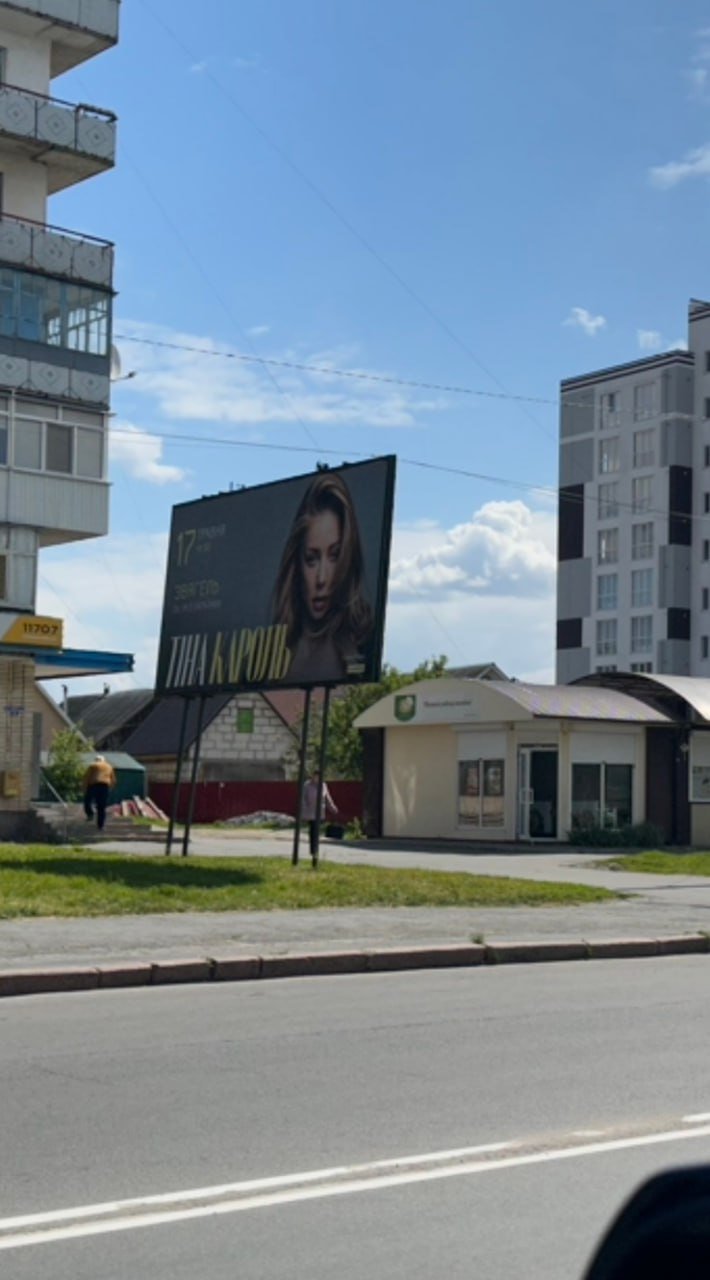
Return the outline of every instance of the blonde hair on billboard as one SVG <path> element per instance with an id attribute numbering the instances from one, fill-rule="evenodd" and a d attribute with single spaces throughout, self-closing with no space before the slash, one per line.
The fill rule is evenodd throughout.
<path id="1" fill-rule="evenodd" d="M 283 551 L 274 591 L 274 620 L 287 626 L 287 646 L 293 647 L 305 630 L 322 636 L 329 633 L 337 650 L 343 655 L 352 649 L 358 651 L 369 637 L 373 624 L 372 610 L 364 595 L 364 564 L 358 523 L 350 492 L 340 475 L 326 470 L 318 473 L 305 492 L 297 511 Z M 327 510 L 335 514 L 340 526 L 340 551 L 335 571 L 331 608 L 320 626 L 314 627 L 306 612 L 302 579 L 303 544 L 312 519 Z"/>

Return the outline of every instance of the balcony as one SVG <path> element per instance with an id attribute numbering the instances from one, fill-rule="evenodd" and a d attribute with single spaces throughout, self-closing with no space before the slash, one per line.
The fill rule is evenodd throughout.
<path id="1" fill-rule="evenodd" d="M 57 277 L 112 288 L 114 247 L 111 242 L 30 220 L 3 214 L 0 218 L 0 263 L 21 267 Z"/>
<path id="2" fill-rule="evenodd" d="M 0 20 L 3 27 L 30 38 L 40 35 L 51 40 L 51 76 L 57 76 L 118 43 L 119 0 L 25 0 L 0 0 Z"/>
<path id="3" fill-rule="evenodd" d="M 44 165 L 48 175 L 48 195 L 56 192 L 113 167 L 115 160 L 116 132 L 116 118 L 113 113 L 84 104 L 73 104 L 3 83 L 0 87 L 0 149 L 24 155 Z"/>

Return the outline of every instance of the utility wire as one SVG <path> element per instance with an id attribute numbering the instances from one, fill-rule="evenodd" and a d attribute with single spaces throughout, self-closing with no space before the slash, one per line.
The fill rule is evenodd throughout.
<path id="1" fill-rule="evenodd" d="M 588 410 L 593 407 L 588 400 L 577 400 L 566 394 L 556 399 L 536 395 L 501 391 L 496 392 L 464 385 L 405 378 L 398 375 L 379 374 L 327 365 L 319 365 L 229 350 L 215 350 L 191 344 L 136 336 L 126 333 L 115 333 L 115 338 L 123 342 L 189 353 L 205 357 L 231 360 L 325 376 L 438 392 L 553 407 L 557 409 L 577 407 Z M 614 410 L 615 422 L 601 429 L 611 432 L 621 425 L 621 419 L 632 419 L 641 430 L 648 419 L 635 417 L 633 410 Z M 678 412 L 664 415 L 655 415 L 653 420 L 694 421 L 695 415 Z"/>
<path id="2" fill-rule="evenodd" d="M 570 493 L 563 488 L 516 480 L 512 478 L 398 455 L 398 461 L 403 465 L 443 474 L 495 484 L 556 499 L 564 492 L 564 502 L 570 505 L 610 506 L 609 499 L 590 495 Z M 305 446 L 228 438 L 123 428 L 112 425 L 110 429 L 111 434 L 125 435 L 135 439 L 142 436 L 190 445 L 253 449 L 265 451 L 314 454 L 340 458 L 343 465 L 348 465 L 343 459 L 343 450 L 315 448 Z M 675 518 L 691 521 L 710 521 L 710 515 L 679 512 L 658 508 L 638 508 L 635 504 L 617 500 L 613 505 L 619 510 L 628 511 L 642 520 L 646 517 Z M 367 459 L 375 457 L 374 453 L 349 449 L 345 451 L 351 459 Z M 604 480 L 612 478 L 619 473 L 609 473 Z"/>
<path id="3" fill-rule="evenodd" d="M 504 393 L 507 389 L 494 373 L 488 369 L 471 348 L 389 261 L 380 252 L 294 159 L 286 149 L 274 139 L 212 71 L 207 65 L 204 74 L 271 150 L 275 152 L 287 166 L 361 246 L 468 358 Z M 195 54 L 178 34 L 152 6 L 143 0 L 144 7 L 172 40 L 193 63 L 198 61 Z M 552 434 L 523 406 L 523 411 L 532 423 L 548 437 Z"/>

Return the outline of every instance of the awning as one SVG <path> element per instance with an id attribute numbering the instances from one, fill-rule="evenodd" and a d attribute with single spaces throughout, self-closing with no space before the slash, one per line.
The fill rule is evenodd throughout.
<path id="1" fill-rule="evenodd" d="M 13 645 L 0 645 L 0 657 L 21 657 L 33 659 L 35 664 L 35 678 L 39 680 L 132 672 L 134 668 L 134 656 L 130 654 L 88 650 L 68 649 L 50 649 L 38 647 Z"/>

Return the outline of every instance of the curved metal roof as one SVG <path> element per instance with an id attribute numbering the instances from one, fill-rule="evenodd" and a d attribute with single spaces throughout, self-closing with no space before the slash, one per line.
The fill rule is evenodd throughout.
<path id="1" fill-rule="evenodd" d="M 451 681 L 445 677 L 414 683 L 387 695 L 358 716 L 354 723 L 356 728 L 397 727 L 404 720 L 413 725 L 492 723 L 499 721 L 521 721 L 542 718 L 647 724 L 666 724 L 673 719 L 662 710 L 622 690 L 583 685 L 537 685 L 516 681 L 501 681 L 456 679 Z M 398 713 L 397 703 L 408 698 L 411 704 L 405 717 Z"/>
<path id="2" fill-rule="evenodd" d="M 573 685 L 534 685 L 515 681 L 503 687 L 502 691 L 536 716 L 568 718 L 625 721 L 641 723 L 668 723 L 669 717 L 638 699 L 620 690 L 600 687 Z"/>
<path id="3" fill-rule="evenodd" d="M 710 722 L 710 678 L 679 675 L 651 673 L 635 673 L 617 672 L 615 673 L 598 673 L 583 677 L 571 687 L 588 687 L 613 686 L 615 690 L 624 689 L 632 696 L 666 705 L 670 702 L 669 693 L 682 700 L 702 719 Z"/>

